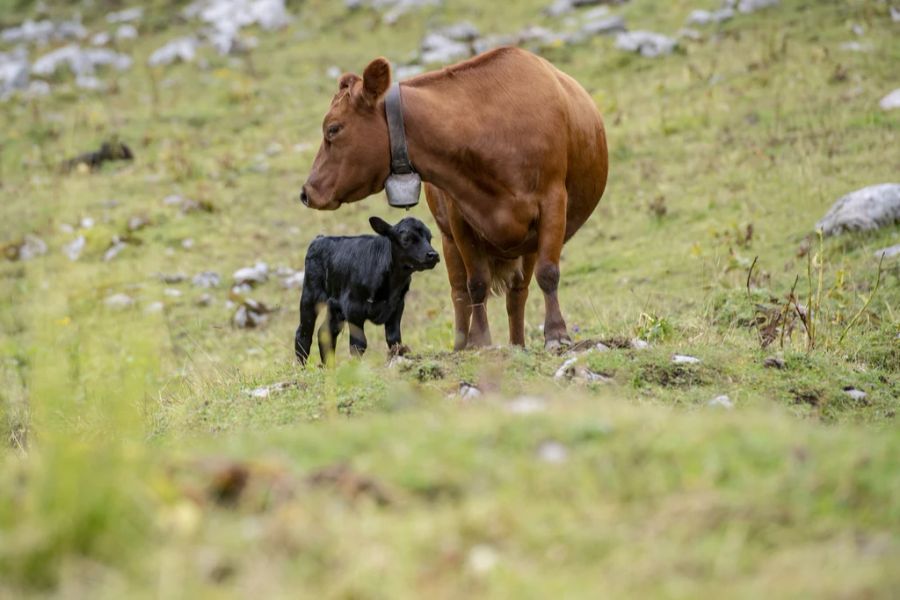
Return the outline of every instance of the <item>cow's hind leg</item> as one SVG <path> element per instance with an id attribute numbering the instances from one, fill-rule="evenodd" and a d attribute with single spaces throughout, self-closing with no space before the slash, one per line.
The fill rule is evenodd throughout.
<path id="1" fill-rule="evenodd" d="M 460 350 L 465 349 L 467 345 L 472 314 L 472 305 L 468 289 L 466 268 L 458 249 L 453 239 L 442 234 L 442 245 L 444 253 L 444 261 L 446 265 L 451 291 L 451 298 L 454 309 L 455 324 L 454 329 L 454 350 Z"/>
<path id="2" fill-rule="evenodd" d="M 525 346 L 525 335 L 524 318 L 529 286 L 535 268 L 536 254 L 530 254 L 522 257 L 522 267 L 521 272 L 514 275 L 507 291 L 506 303 L 508 316 L 510 345 Z"/>
<path id="3" fill-rule="evenodd" d="M 558 289 L 560 277 L 559 265 L 562 248 L 565 240 L 567 196 L 564 188 L 544 198 L 541 207 L 541 217 L 539 222 L 538 247 L 535 274 L 538 284 L 544 294 L 545 304 L 545 320 L 544 327 L 545 347 L 550 348 L 571 344 L 566 324 L 562 315 L 558 299 Z"/>
<path id="4" fill-rule="evenodd" d="M 328 317 L 318 330 L 318 342 L 321 360 L 323 365 L 328 364 L 333 359 L 334 353 L 339 335 L 344 325 L 343 318 L 339 308 L 329 304 L 328 311 Z"/>

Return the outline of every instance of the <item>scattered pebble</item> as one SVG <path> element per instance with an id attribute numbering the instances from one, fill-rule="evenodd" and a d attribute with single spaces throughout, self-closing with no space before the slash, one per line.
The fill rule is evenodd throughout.
<path id="1" fill-rule="evenodd" d="M 253 266 L 239 269 L 233 273 L 234 284 L 239 286 L 243 284 L 254 285 L 266 282 L 268 278 L 269 266 L 264 262 L 260 261 Z"/>
<path id="2" fill-rule="evenodd" d="M 219 274 L 212 271 L 203 271 L 192 278 L 192 283 L 195 287 L 206 288 L 214 288 L 219 287 L 220 283 L 221 283 Z"/>
<path id="3" fill-rule="evenodd" d="M 847 387 L 843 388 L 843 392 L 848 396 L 855 401 L 860 402 L 866 400 L 867 396 L 867 393 L 859 389 L 852 386 Z"/>
<path id="4" fill-rule="evenodd" d="M 624 51 L 637 53 L 645 57 L 652 58 L 661 56 L 671 54 L 677 46 L 677 40 L 658 33 L 638 30 L 638 31 L 625 32 L 617 35 L 615 43 L 616 48 Z"/>
<path id="5" fill-rule="evenodd" d="M 48 249 L 47 244 L 40 238 L 32 234 L 26 234 L 23 239 L 22 243 L 8 250 L 9 254 L 14 254 L 13 259 L 17 259 L 23 261 L 27 261 L 46 254 Z"/>
<path id="6" fill-rule="evenodd" d="M 482 391 L 476 386 L 472 384 L 465 382 L 461 382 L 459 385 L 459 389 L 458 393 L 461 399 L 466 400 L 472 400 L 478 398 L 482 396 Z"/>
<path id="7" fill-rule="evenodd" d="M 179 62 L 189 63 L 194 61 L 199 43 L 197 39 L 191 36 L 187 36 L 180 38 L 174 39 L 156 50 L 149 56 L 148 63 L 151 66 L 164 66 Z"/>
<path id="8" fill-rule="evenodd" d="M 134 7 L 115 12 L 111 12 L 106 15 L 107 22 L 112 24 L 132 22 L 142 19 L 144 9 L 140 7 Z"/>
<path id="9" fill-rule="evenodd" d="M 268 322 L 268 316 L 272 311 L 263 303 L 247 298 L 241 301 L 232 319 L 233 325 L 238 328 L 257 328 L 262 327 Z"/>
<path id="10" fill-rule="evenodd" d="M 496 551 L 491 546 L 484 544 L 479 544 L 472 547 L 469 551 L 467 559 L 467 568 L 473 573 L 477 575 L 484 575 L 490 572 L 497 566 L 499 559 Z"/>
<path id="11" fill-rule="evenodd" d="M 119 41 L 130 40 L 138 38 L 138 32 L 137 28 L 129 24 L 125 24 L 119 27 L 118 27 L 115 33 L 115 38 Z"/>
<path id="12" fill-rule="evenodd" d="M 698 364 L 702 361 L 698 358 L 688 355 L 674 354 L 671 359 L 673 364 Z"/>
<path id="13" fill-rule="evenodd" d="M 86 240 L 84 236 L 79 235 L 79 236 L 69 243 L 63 246 L 63 253 L 72 261 L 76 261 L 80 256 L 86 244 Z"/>
<path id="14" fill-rule="evenodd" d="M 299 289 L 303 286 L 305 271 L 298 271 L 282 279 L 282 284 L 284 288 L 289 289 Z"/>
<path id="15" fill-rule="evenodd" d="M 714 398 L 707 402 L 707 406 L 713 408 L 720 408 L 730 410 L 734 408 L 734 404 L 730 398 L 726 395 L 721 395 Z"/>
<path id="16" fill-rule="evenodd" d="M 643 350 L 648 349 L 652 346 L 647 342 L 638 338 L 632 338 L 629 343 L 631 348 L 635 350 Z"/>
<path id="17" fill-rule="evenodd" d="M 880 100 L 879 105 L 883 110 L 892 110 L 900 108 L 900 88 L 898 88 L 888 94 Z"/>
<path id="18" fill-rule="evenodd" d="M 167 288 L 163 290 L 164 295 L 171 298 L 178 298 L 182 296 L 182 292 L 180 290 L 173 288 Z"/>
<path id="19" fill-rule="evenodd" d="M 543 442 L 538 446 L 537 451 L 538 458 L 542 461 L 553 464 L 560 464 L 567 461 L 569 452 L 565 445 L 556 441 L 549 440 Z"/>
<path id="20" fill-rule="evenodd" d="M 149 219 L 142 215 L 136 215 L 129 218 L 127 224 L 127 229 L 132 232 L 140 230 L 148 226 L 150 223 Z"/>
<path id="21" fill-rule="evenodd" d="M 103 259 L 105 262 L 109 262 L 118 256 L 127 246 L 118 236 L 114 236 L 109 247 L 104 254 Z"/>
<path id="22" fill-rule="evenodd" d="M 212 295 L 208 293 L 204 293 L 195 300 L 195 304 L 199 307 L 208 307 L 213 303 L 213 299 Z"/>
<path id="23" fill-rule="evenodd" d="M 269 397 L 274 394 L 293 388 L 298 387 L 298 382 L 294 381 L 285 381 L 255 388 L 249 390 L 245 390 L 245 393 L 251 397 L 259 399 L 264 399 Z"/>
<path id="24" fill-rule="evenodd" d="M 524 415 L 528 415 L 542 412 L 546 410 L 546 401 L 538 397 L 522 395 L 506 403 L 505 407 L 507 411 L 513 414 Z"/>
<path id="25" fill-rule="evenodd" d="M 127 70 L 132 65 L 132 60 L 129 56 L 104 48 L 93 48 L 83 49 L 77 45 L 68 45 L 52 51 L 42 56 L 31 65 L 31 73 L 42 76 L 50 76 L 57 72 L 62 66 L 66 66 L 75 75 L 79 77 L 94 76 L 97 67 L 109 66 L 119 71 Z"/>
<path id="26" fill-rule="evenodd" d="M 156 301 L 151 303 L 145 307 L 144 312 L 148 314 L 154 314 L 159 313 L 163 311 L 165 306 L 163 302 L 159 301 Z"/>
<path id="27" fill-rule="evenodd" d="M 184 238 L 186 239 L 182 240 L 181 245 L 184 250 L 189 250 L 193 248 L 195 244 L 193 238 Z"/>
<path id="28" fill-rule="evenodd" d="M 763 363 L 764 367 L 771 368 L 779 369 L 784 369 L 786 365 L 784 359 L 778 356 L 769 356 L 764 359 Z"/>
<path id="29" fill-rule="evenodd" d="M 123 309 L 131 307 L 135 304 L 135 300 L 126 294 L 122 293 L 116 293 L 105 298 L 104 302 L 107 307 L 115 309 Z"/>
<path id="30" fill-rule="evenodd" d="M 406 357 L 398 354 L 393 354 L 388 363 L 388 368 L 404 370 L 412 366 L 413 361 Z"/>
<path id="31" fill-rule="evenodd" d="M 733 9 L 726 6 L 721 9 L 712 11 L 704 10 L 695 10 L 690 13 L 687 20 L 688 25 L 701 26 L 711 24 L 718 24 L 723 23 L 733 18 L 735 13 Z"/>

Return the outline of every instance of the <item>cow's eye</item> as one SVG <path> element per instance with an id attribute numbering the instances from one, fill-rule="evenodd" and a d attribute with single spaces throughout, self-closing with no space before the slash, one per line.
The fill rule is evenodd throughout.
<path id="1" fill-rule="evenodd" d="M 340 124 L 331 124 L 326 130 L 326 139 L 330 141 L 334 139 L 334 138 L 340 131 L 342 127 Z"/>

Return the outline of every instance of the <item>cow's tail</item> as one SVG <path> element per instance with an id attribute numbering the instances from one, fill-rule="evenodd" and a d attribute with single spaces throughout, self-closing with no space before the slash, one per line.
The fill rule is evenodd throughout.
<path id="1" fill-rule="evenodd" d="M 505 295 L 511 286 L 514 278 L 522 278 L 522 258 L 507 259 L 491 257 L 490 261 L 491 275 L 491 290 L 494 295 Z"/>

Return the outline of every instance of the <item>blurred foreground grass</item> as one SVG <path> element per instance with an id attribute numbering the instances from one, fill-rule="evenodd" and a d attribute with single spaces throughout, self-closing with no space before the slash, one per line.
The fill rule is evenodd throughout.
<path id="1" fill-rule="evenodd" d="M 597 213 L 564 250 L 562 303 L 577 339 L 650 339 L 653 348 L 589 354 L 580 360 L 612 383 L 577 384 L 552 379 L 563 359 L 540 350 L 541 297 L 535 292 L 528 306 L 529 348 L 451 354 L 451 314 L 444 270 L 417 277 L 404 320 L 404 337 L 419 354 L 405 367 L 387 368 L 378 330 L 363 361 L 350 362 L 343 338 L 335 371 L 297 368 L 290 353 L 298 293 L 270 280 L 252 294 L 278 309 L 261 331 L 234 330 L 226 298 L 230 272 L 259 260 L 301 268 L 304 248 L 316 234 L 364 232 L 370 213 L 396 219 L 380 196 L 329 214 L 303 210 L 294 199 L 318 144 L 320 119 L 336 85 L 327 68 L 358 71 L 376 55 L 403 62 L 429 27 L 467 18 L 487 34 L 558 22 L 539 16 L 544 2 L 494 3 L 458 2 L 408 15 L 392 29 L 367 10 L 348 14 L 340 2 L 291 3 L 297 19 L 287 30 L 263 36 L 250 56 L 149 70 L 144 58 L 163 42 L 192 30 L 158 2 L 129 51 L 136 63 L 105 95 L 78 91 L 62 76 L 51 97 L 0 104 L 4 135 L 0 153 L 1 240 L 13 241 L 33 232 L 50 245 L 43 258 L 0 264 L 0 396 L 5 447 L 0 470 L 0 595 L 365 597 L 834 596 L 890 597 L 898 584 L 900 488 L 896 411 L 900 400 L 900 288 L 897 259 L 886 260 L 878 294 L 844 341 L 836 340 L 871 292 L 877 268 L 874 250 L 900 242 L 898 227 L 809 244 L 811 227 L 837 197 L 860 186 L 896 179 L 899 120 L 876 104 L 895 85 L 900 46 L 885 3 L 874 0 L 784 3 L 779 8 L 736 19 L 659 61 L 620 54 L 609 39 L 546 50 L 548 58 L 583 82 L 605 114 L 610 137 L 612 181 Z M 745 283 L 752 259 L 760 256 L 751 299 L 783 298 L 799 274 L 798 290 L 807 301 L 805 245 L 823 261 L 824 294 L 819 347 L 808 353 L 799 328 L 783 348 L 759 349 Z M 91 174 L 60 175 L 52 165 L 113 135 L 133 145 L 138 160 Z M 675 33 L 690 10 L 717 3 L 633 1 L 619 8 L 631 27 Z M 224 275 L 207 308 L 194 304 L 204 290 L 160 281 L 158 274 L 209 271 Z M 173 193 L 207 203 L 214 211 L 183 214 L 161 201 Z M 502 300 L 490 303 L 495 342 L 506 341 Z M 101 260 L 113 235 L 129 233 L 130 244 L 111 262 Z M 869 53 L 841 50 L 861 24 Z M 136 305 L 120 311 L 103 303 L 113 293 L 128 293 Z M 86 250 L 72 263 L 60 250 L 82 234 Z M 457 394 L 461 381 L 479 385 L 485 395 L 466 401 Z M 706 405 L 723 393 L 736 405 L 731 411 Z M 698 357 L 698 365 L 672 365 L 674 352 Z M 762 362 L 778 350 L 785 368 L 766 368 Z M 101 13 L 87 11 L 88 28 L 102 27 Z M 137 215 L 149 225 L 128 233 L 127 222 Z M 867 392 L 862 402 L 843 392 L 850 387 Z M 282 382 L 265 397 L 252 391 Z M 432 224 L 424 206 L 412 212 Z"/>

